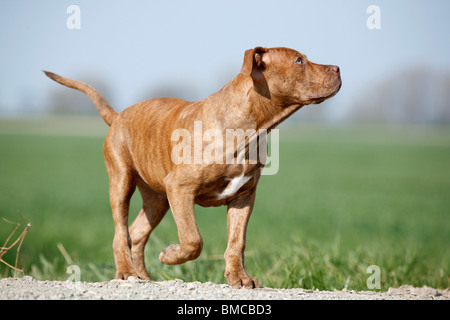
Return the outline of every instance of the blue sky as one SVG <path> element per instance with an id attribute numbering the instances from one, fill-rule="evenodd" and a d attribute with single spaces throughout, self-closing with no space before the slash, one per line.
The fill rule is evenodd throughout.
<path id="1" fill-rule="evenodd" d="M 118 111 L 143 99 L 156 88 L 172 84 L 191 90 L 188 99 L 201 99 L 216 91 L 239 72 L 245 50 L 257 46 L 282 46 L 291 47 L 307 54 L 309 59 L 318 63 L 340 65 L 344 85 L 333 101 L 334 111 L 337 115 L 343 112 L 365 88 L 400 70 L 421 66 L 450 72 L 450 0 L 411 0 L 379 1 L 375 0 L 257 1 L 155 1 L 133 0 L 129 1 L 93 0 L 6 0 L 0 2 L 0 114 L 14 113 L 25 103 L 35 110 L 43 110 L 56 85 L 44 76 L 40 70 L 49 70 L 74 79 L 83 80 L 83 75 L 93 74 L 109 87 L 107 98 Z M 81 30 L 69 30 L 66 25 L 68 5 L 79 5 L 81 12 Z M 381 30 L 369 30 L 365 24 L 369 15 L 366 10 L 373 3 L 381 8 Z"/>

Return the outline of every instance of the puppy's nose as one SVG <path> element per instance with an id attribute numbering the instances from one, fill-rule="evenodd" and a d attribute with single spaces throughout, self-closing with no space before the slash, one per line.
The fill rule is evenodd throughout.
<path id="1" fill-rule="evenodd" d="M 340 72 L 340 70 L 338 66 L 331 66 L 330 69 L 331 72 L 337 74 L 341 73 Z"/>

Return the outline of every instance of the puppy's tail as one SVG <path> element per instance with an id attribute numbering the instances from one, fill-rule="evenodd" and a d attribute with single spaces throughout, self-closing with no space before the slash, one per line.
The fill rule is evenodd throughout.
<path id="1" fill-rule="evenodd" d="M 86 94 L 94 103 L 105 122 L 110 126 L 118 114 L 110 105 L 102 95 L 98 91 L 88 84 L 63 77 L 48 71 L 43 71 L 48 77 L 57 82 L 61 84 L 71 88 L 76 89 Z"/>

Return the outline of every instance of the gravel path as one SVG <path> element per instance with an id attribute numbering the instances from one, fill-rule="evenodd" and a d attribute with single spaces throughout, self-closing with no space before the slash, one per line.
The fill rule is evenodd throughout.
<path id="1" fill-rule="evenodd" d="M 403 286 L 399 288 L 390 288 L 385 292 L 365 291 L 358 292 L 345 290 L 325 291 L 299 289 L 283 289 L 263 288 L 251 290 L 241 289 L 233 289 L 229 286 L 224 284 L 216 284 L 209 282 L 204 283 L 196 282 L 183 282 L 182 280 L 162 281 L 153 282 L 136 279 L 126 280 L 114 280 L 107 282 L 90 282 L 46 281 L 39 281 L 28 276 L 21 279 L 4 278 L 0 280 L 0 300 L 7 300 L 36 300 L 40 299 L 63 300 L 113 300 L 118 299 L 183 300 L 362 300 L 450 300 L 450 289 L 439 290 L 428 287 L 416 288 L 409 286 Z"/>

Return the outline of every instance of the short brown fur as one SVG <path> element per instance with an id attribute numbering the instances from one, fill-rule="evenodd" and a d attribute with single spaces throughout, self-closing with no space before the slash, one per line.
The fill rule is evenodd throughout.
<path id="1" fill-rule="evenodd" d="M 194 205 L 211 206 L 228 205 L 228 242 L 225 254 L 225 275 L 230 285 L 236 288 L 250 288 L 259 287 L 258 280 L 248 275 L 244 267 L 244 251 L 247 224 L 254 205 L 256 188 L 263 166 L 259 161 L 255 164 L 246 161 L 242 164 L 200 164 L 174 163 L 171 158 L 171 152 L 176 143 L 170 139 L 173 131 L 182 128 L 194 133 L 194 121 L 201 121 L 203 130 L 216 129 L 225 134 L 226 129 L 263 129 L 270 131 L 304 105 L 319 103 L 335 95 L 341 87 L 340 71 L 337 66 L 315 64 L 309 61 L 305 55 L 288 48 L 257 48 L 246 50 L 241 72 L 220 90 L 202 101 L 192 102 L 171 98 L 160 98 L 141 102 L 130 107 L 120 113 L 116 113 L 99 93 L 87 84 L 46 72 L 47 76 L 64 85 L 84 92 L 93 100 L 105 122 L 111 126 L 104 144 L 104 156 L 110 183 L 110 199 L 115 227 L 113 246 L 116 269 L 116 278 L 123 279 L 134 276 L 150 280 L 144 261 L 144 248 L 150 234 L 159 223 L 170 207 L 178 230 L 179 244 L 170 245 L 160 253 L 160 261 L 166 264 L 180 264 L 198 257 L 202 250 L 203 242 L 195 220 Z M 143 199 L 143 207 L 134 222 L 128 228 L 128 217 L 129 201 L 137 186 Z M 242 176 L 250 177 L 234 194 L 223 198 L 216 197 L 229 186 L 230 180 Z"/>

